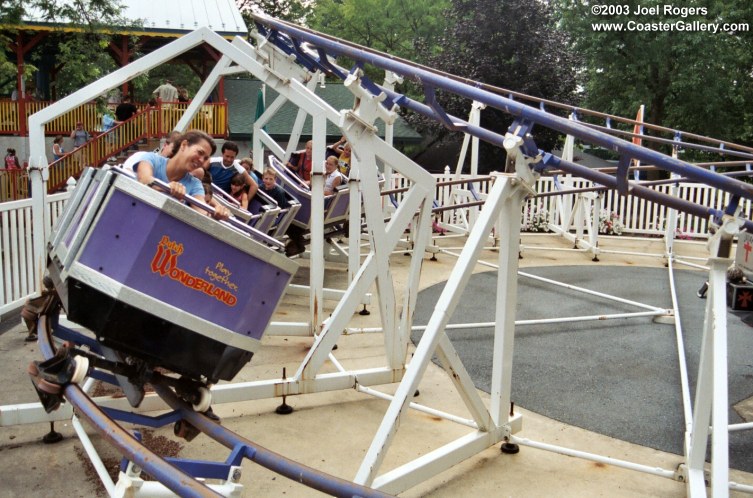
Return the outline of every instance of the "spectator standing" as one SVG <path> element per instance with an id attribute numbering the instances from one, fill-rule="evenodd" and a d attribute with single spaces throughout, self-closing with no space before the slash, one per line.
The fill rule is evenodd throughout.
<path id="1" fill-rule="evenodd" d="M 165 102 L 173 102 L 178 100 L 178 90 L 172 85 L 171 80 L 165 80 L 163 84 L 156 88 L 153 93 L 160 101 Z"/>
<path id="2" fill-rule="evenodd" d="M 138 111 L 137 107 L 131 102 L 130 97 L 127 95 L 123 97 L 122 102 L 116 107 L 115 112 L 115 119 L 121 122 L 126 121 L 135 115 Z"/>
<path id="3" fill-rule="evenodd" d="M 80 120 L 76 125 L 75 129 L 71 132 L 70 137 L 73 141 L 74 153 L 74 162 L 81 163 L 83 159 L 81 150 L 76 150 L 88 142 L 92 138 L 88 131 L 84 129 L 83 124 Z"/>
<path id="4" fill-rule="evenodd" d="M 91 136 L 88 131 L 84 129 L 82 121 L 78 121 L 74 130 L 71 132 L 70 137 L 73 141 L 74 148 L 77 148 L 83 145 L 90 140 Z"/>
<path id="5" fill-rule="evenodd" d="M 177 100 L 182 103 L 186 103 L 189 102 L 188 92 L 186 88 L 182 87 L 178 87 L 178 95 Z"/>
<path id="6" fill-rule="evenodd" d="M 21 165 L 14 148 L 7 148 L 7 153 L 4 159 L 4 165 L 6 170 L 12 170 L 21 169 Z"/>
<path id="7" fill-rule="evenodd" d="M 107 132 L 113 128 L 117 125 L 121 123 L 121 121 L 117 120 L 115 116 L 114 117 L 114 112 L 110 109 L 106 109 L 102 116 L 102 132 Z"/>
<path id="8" fill-rule="evenodd" d="M 57 135 L 53 141 L 52 149 L 53 155 L 53 160 L 56 161 L 63 157 L 65 153 L 63 146 L 64 137 L 61 135 Z"/>

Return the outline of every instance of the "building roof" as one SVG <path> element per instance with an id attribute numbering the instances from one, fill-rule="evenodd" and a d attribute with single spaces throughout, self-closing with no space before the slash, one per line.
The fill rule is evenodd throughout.
<path id="1" fill-rule="evenodd" d="M 230 137 L 237 140 L 246 140 L 250 139 L 256 115 L 256 111 L 258 92 L 261 86 L 261 81 L 253 79 L 231 79 L 225 78 L 224 91 L 228 106 L 228 122 Z M 298 107 L 287 101 L 266 126 L 266 130 L 274 139 L 285 141 L 290 134 L 297 115 Z M 353 107 L 353 94 L 340 83 L 327 83 L 325 88 L 316 87 L 316 93 L 335 109 L 348 109 Z M 416 143 L 422 140 L 421 135 L 408 125 L 404 118 L 398 117 L 394 125 L 394 141 L 402 143 Z M 334 123 L 327 122 L 327 138 L 339 138 L 342 134 L 340 130 Z M 311 136 L 312 120 L 308 115 L 304 125 L 302 135 L 304 139 Z M 267 86 L 266 93 L 266 102 L 268 106 L 279 94 Z M 378 120 L 377 125 L 380 136 L 384 137 L 384 123 Z"/>
<path id="2" fill-rule="evenodd" d="M 121 15 L 125 18 L 135 22 L 137 27 L 132 30 L 127 30 L 128 34 L 173 37 L 179 37 L 200 27 L 207 27 L 224 37 L 244 36 L 248 35 L 248 29 L 234 0 L 128 0 L 122 4 L 123 9 Z M 66 23 L 64 18 L 53 23 L 44 18 L 41 10 L 28 6 L 23 20 L 26 25 L 40 30 L 58 28 Z M 64 3 L 72 0 L 59 0 Z"/>

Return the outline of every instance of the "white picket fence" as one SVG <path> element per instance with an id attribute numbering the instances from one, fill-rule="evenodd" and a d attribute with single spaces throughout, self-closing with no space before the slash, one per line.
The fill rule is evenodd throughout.
<path id="1" fill-rule="evenodd" d="M 35 281 L 34 262 L 31 239 L 32 221 L 32 199 L 0 203 L 0 316 L 19 308 L 27 297 L 39 288 Z M 624 227 L 623 234 L 663 237 L 669 209 L 634 197 L 625 197 L 612 190 L 602 192 L 601 211 L 607 214 L 615 213 Z M 437 175 L 436 202 L 437 206 L 449 206 L 461 202 L 459 193 L 466 192 L 464 198 L 472 198 L 474 194 L 483 196 L 489 192 L 490 181 L 474 182 L 472 195 L 467 185 L 440 185 L 444 182 L 455 180 L 454 176 L 447 167 L 444 174 Z M 729 199 L 729 194 L 705 185 L 685 183 L 677 185 L 677 196 L 685 200 L 722 210 Z M 532 216 L 545 211 L 549 223 L 560 227 L 564 222 L 558 210 L 558 196 L 531 198 L 522 211 L 522 223 L 524 228 L 530 224 Z M 708 220 L 679 213 L 678 218 L 676 236 L 684 238 L 706 239 L 708 235 Z M 71 188 L 66 192 L 47 196 L 46 210 L 47 232 L 51 230 L 71 193 Z M 448 210 L 437 214 L 436 219 L 439 223 L 456 224 L 471 218 L 471 212 L 479 207 L 464 208 L 464 216 L 457 210 Z M 544 177 L 537 182 L 536 191 L 541 194 L 556 191 L 554 178 Z M 580 179 L 571 179 L 566 189 L 589 188 L 593 186 L 591 182 Z M 408 181 L 398 175 L 392 175 L 391 188 L 396 189 L 408 186 Z M 749 200 L 742 203 L 743 215 L 750 220 L 753 209 Z M 669 195 L 675 186 L 663 185 L 655 188 Z M 573 221 L 565 230 L 573 232 L 577 228 Z M 568 194 L 573 206 L 576 201 L 575 196 L 584 194 Z M 471 175 L 462 175 L 460 179 L 469 180 Z M 401 197 L 399 192 L 395 197 L 398 203 Z M 596 217 L 600 213 L 590 213 Z"/>
<path id="2" fill-rule="evenodd" d="M 32 198 L 0 203 L 0 316 L 19 308 L 24 302 L 27 297 L 38 289 L 39 283 L 35 281 L 34 260 L 32 245 L 32 221 L 34 214 L 32 208 Z M 72 193 L 68 191 L 48 196 L 45 208 L 48 234 L 62 212 L 66 202 Z"/>
<path id="3" fill-rule="evenodd" d="M 623 226 L 623 234 L 657 237 L 664 235 L 670 209 L 665 206 L 656 204 L 636 197 L 619 195 L 615 190 L 606 190 L 601 192 L 601 213 L 591 213 L 596 216 L 615 214 Z M 671 184 L 657 186 L 653 188 L 662 193 L 712 208 L 722 210 L 729 203 L 729 194 L 725 192 L 706 185 L 691 183 L 679 183 L 673 193 L 675 186 Z M 530 198 L 522 212 L 522 227 L 528 227 L 536 213 L 545 213 L 549 223 L 560 226 L 563 222 L 557 204 L 558 197 L 570 201 L 571 206 L 575 204 L 577 196 L 584 196 L 584 194 L 569 194 L 565 196 L 554 195 Z M 676 236 L 681 238 L 704 239 L 708 238 L 708 220 L 678 212 Z M 447 206 L 461 202 L 457 197 L 453 198 L 453 190 L 466 191 L 470 188 L 465 185 L 440 185 L 457 179 L 447 166 L 443 174 L 434 175 L 438 183 L 435 196 L 437 206 Z M 537 183 L 535 191 L 541 195 L 557 191 L 554 177 L 541 177 Z M 561 182 L 569 182 L 562 190 L 585 189 L 595 187 L 592 182 L 578 178 L 566 179 L 560 177 Z M 454 224 L 459 218 L 457 211 L 448 210 L 437 214 L 436 220 L 442 223 Z M 474 190 L 481 195 L 488 193 L 491 181 L 473 182 Z M 753 202 L 744 199 L 741 203 L 743 217 L 750 219 L 753 212 Z M 392 188 L 397 189 L 409 186 L 408 181 L 398 175 L 393 175 Z M 577 229 L 573 221 L 566 229 L 572 231 Z M 470 180 L 472 175 L 461 175 L 459 179 Z M 399 193 L 395 195 L 398 203 L 401 197 Z M 467 211 L 479 208 L 466 208 Z"/>

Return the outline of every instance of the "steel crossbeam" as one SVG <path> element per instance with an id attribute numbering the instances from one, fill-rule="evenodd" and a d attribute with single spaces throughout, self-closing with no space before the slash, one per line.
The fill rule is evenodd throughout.
<path id="1" fill-rule="evenodd" d="M 723 266 L 730 262 L 720 249 L 737 228 L 753 229 L 752 222 L 733 218 L 738 199 L 753 199 L 753 187 L 738 180 L 719 175 L 621 139 L 572 119 L 568 120 L 517 101 L 392 58 L 261 15 L 253 15 L 264 31 L 256 36 L 256 47 L 238 37 L 231 43 L 204 27 L 114 72 L 30 117 L 31 172 L 34 207 L 34 249 L 40 283 L 45 255 L 44 206 L 46 166 L 43 125 L 59 115 L 200 44 L 207 43 L 223 55 L 196 95 L 206 95 L 223 75 L 248 72 L 280 94 L 254 125 L 253 151 L 256 164 L 261 166 L 265 147 L 281 159 L 287 159 L 297 143 L 306 117 L 312 116 L 314 149 L 310 299 L 311 320 L 295 327 L 307 327 L 315 342 L 292 377 L 216 386 L 213 390 L 216 403 L 353 388 L 369 394 L 369 385 L 400 382 L 354 479 L 358 483 L 396 494 L 503 440 L 549 449 L 547 445 L 512 436 L 521 427 L 521 415 L 510 411 L 521 207 L 542 168 L 557 168 L 612 188 L 700 216 L 722 220 L 720 236 L 711 243 L 718 250 L 712 259 L 711 281 L 694 418 L 689 426 L 687 474 L 690 495 L 705 495 L 704 462 L 708 437 L 712 434 L 712 494 L 724 497 L 730 488 L 727 449 L 726 349 Z M 409 365 L 406 360 L 423 256 L 430 238 L 432 202 L 436 182 L 429 174 L 376 135 L 376 121 L 381 120 L 390 127 L 396 116 L 396 105 L 432 117 L 476 140 L 480 138 L 505 149 L 514 171 L 495 175 L 495 182 L 475 220 L 469 222 L 468 238 Z M 481 399 L 446 333 L 449 321 L 494 226 L 499 232 L 498 274 L 491 399 L 488 408 Z M 472 432 L 383 474 L 380 470 L 413 395 L 435 354 L 470 413 Z M 324 217 L 322 168 L 327 122 L 336 124 L 353 147 L 349 265 L 349 283 L 328 320 L 323 319 L 324 286 Z M 364 296 L 375 284 L 377 291 L 387 365 L 376 368 L 345 371 L 331 353 Z M 628 180 L 627 165 L 633 158 L 732 193 L 733 200 L 723 212 L 657 193 Z M 546 127 L 621 154 L 617 177 L 593 171 L 536 149 L 532 134 L 533 125 Z M 378 163 L 410 179 L 406 193 L 389 220 L 384 220 L 378 178 Z M 343 78 L 358 104 L 353 109 L 335 110 L 316 94 L 317 77 L 325 71 Z M 414 244 L 407 286 L 400 303 L 389 258 L 410 225 Z M 287 101 L 300 109 L 291 141 L 284 150 L 263 129 Z M 434 97 L 436 90 L 449 91 L 474 102 L 475 114 L 467 121 L 446 114 Z M 478 112 L 485 105 L 516 116 L 516 126 L 504 136 L 481 127 Z M 394 92 L 394 83 L 400 78 L 419 79 L 424 86 L 428 105 Z M 0 411 L 3 426 L 31 414 L 34 422 L 45 418 L 37 404 Z M 359 66 L 369 64 L 388 71 L 382 88 L 363 76 Z M 361 205 L 369 235 L 369 249 L 362 259 L 360 252 Z M 357 63 L 351 71 L 342 71 L 328 56 L 348 56 Z M 185 128 L 199 107 L 191 105 L 177 125 Z M 163 407 L 153 395 L 144 402 L 145 409 Z M 337 373 L 321 373 L 324 364 L 333 359 Z M 654 469 L 657 476 L 677 478 L 676 472 Z M 578 206 L 562 208 L 570 215 L 578 210 Z M 580 210 L 584 223 L 591 220 Z M 59 413 L 45 419 L 61 419 Z"/>

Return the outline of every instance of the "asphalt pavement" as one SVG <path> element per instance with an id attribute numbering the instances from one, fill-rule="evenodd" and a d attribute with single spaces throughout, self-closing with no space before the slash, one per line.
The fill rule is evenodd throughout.
<path id="1" fill-rule="evenodd" d="M 643 317 L 637 318 L 554 324 L 525 325 L 517 327 L 514 347 L 512 401 L 526 409 L 562 422 L 644 446 L 682 455 L 684 426 L 675 326 Z M 671 308 L 668 273 L 665 268 L 594 266 L 558 266 L 526 268 L 522 271 L 658 307 Z M 520 277 L 517 320 L 640 311 L 635 307 Z M 745 422 L 733 406 L 753 396 L 753 329 L 742 321 L 743 313 L 729 311 L 728 317 L 730 423 Z M 705 301 L 695 294 L 705 278 L 700 272 L 681 270 L 675 272 L 691 396 L 695 393 L 704 316 Z M 449 330 L 448 334 L 479 390 L 490 392 L 493 328 Z M 450 323 L 493 322 L 496 291 L 496 273 L 487 272 L 474 274 Z M 753 472 L 753 444 L 748 431 L 730 432 L 730 467 Z M 426 324 L 444 283 L 420 291 L 416 308 L 416 325 Z M 414 331 L 413 340 L 416 344 L 422 333 Z"/>

